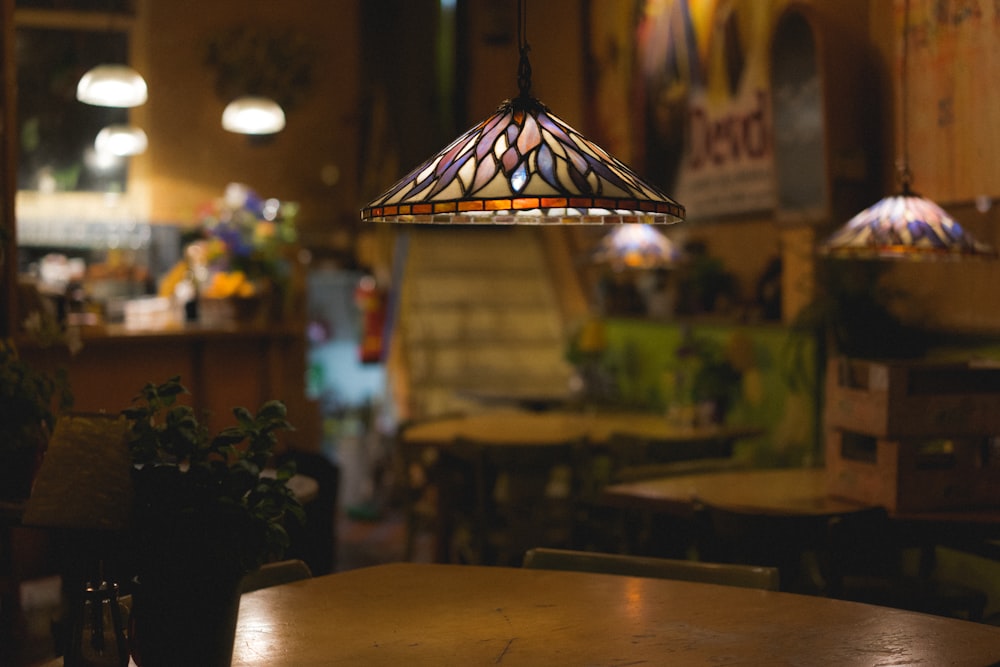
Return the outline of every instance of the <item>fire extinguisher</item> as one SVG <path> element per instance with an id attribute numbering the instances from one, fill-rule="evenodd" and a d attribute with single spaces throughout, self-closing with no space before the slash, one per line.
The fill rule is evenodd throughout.
<path id="1" fill-rule="evenodd" d="M 384 343 L 384 333 L 387 311 L 385 293 L 378 286 L 373 276 L 364 276 L 359 282 L 355 291 L 355 302 L 361 313 L 361 327 L 359 347 L 359 357 L 362 364 L 379 363 L 382 358 Z"/>

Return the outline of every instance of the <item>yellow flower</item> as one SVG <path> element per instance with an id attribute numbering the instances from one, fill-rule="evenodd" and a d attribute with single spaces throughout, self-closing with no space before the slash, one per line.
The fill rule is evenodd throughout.
<path id="1" fill-rule="evenodd" d="M 208 286 L 204 291 L 203 295 L 208 298 L 228 298 L 234 296 L 252 296 L 254 292 L 253 284 L 247 280 L 245 274 L 241 271 L 232 271 L 214 273 Z"/>

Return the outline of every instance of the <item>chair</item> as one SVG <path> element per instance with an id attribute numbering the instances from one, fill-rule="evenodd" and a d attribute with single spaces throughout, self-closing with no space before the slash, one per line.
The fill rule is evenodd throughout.
<path id="1" fill-rule="evenodd" d="M 289 534 L 290 544 L 284 556 L 304 560 L 314 575 L 328 574 L 336 570 L 337 536 L 336 518 L 338 511 L 337 501 L 339 493 L 341 474 L 341 468 L 324 455 L 302 451 L 292 450 L 278 457 L 276 462 L 279 466 L 290 460 L 295 462 L 297 475 L 309 477 L 317 483 L 316 494 L 307 502 L 303 502 L 306 523 L 302 524 L 295 520 L 285 522 Z"/>
<path id="2" fill-rule="evenodd" d="M 576 441 L 535 444 L 487 443 L 459 439 L 449 450 L 449 455 L 467 462 L 471 469 L 471 505 L 464 508 L 453 500 L 451 510 L 459 514 L 452 525 L 452 561 L 485 564 L 519 565 L 525 551 L 535 545 L 566 547 L 571 546 L 576 519 L 576 505 L 585 464 L 586 450 L 584 443 Z"/>
<path id="3" fill-rule="evenodd" d="M 883 509 L 877 509 L 836 518 L 829 524 L 829 549 L 827 569 L 829 577 L 828 596 L 836 598 L 976 621 L 982 620 L 988 600 L 985 591 L 934 577 L 932 561 L 933 545 L 911 539 L 891 521 Z M 918 566 L 907 566 L 907 553 L 921 549 Z"/>
<path id="4" fill-rule="evenodd" d="M 309 566 L 302 560 L 296 558 L 264 564 L 257 570 L 246 575 L 241 583 L 241 592 L 246 593 L 261 589 L 310 578 L 313 576 Z"/>
<path id="5" fill-rule="evenodd" d="M 895 526 L 883 508 L 874 507 L 841 514 L 808 516 L 773 515 L 705 505 L 710 536 L 703 552 L 714 560 L 778 567 L 782 575 L 782 590 L 812 594 L 976 621 L 981 620 L 987 603 L 984 591 L 933 578 L 927 567 L 920 572 L 909 572 L 905 565 L 907 550 L 914 546 Z"/>
<path id="6" fill-rule="evenodd" d="M 609 507 L 600 500 L 600 489 L 609 484 L 626 483 L 658 478 L 741 469 L 747 467 L 747 463 L 730 457 L 733 441 L 724 439 L 705 441 L 669 441 L 618 432 L 611 435 L 607 446 L 592 459 L 599 463 L 595 476 L 595 490 L 583 505 L 589 530 L 579 531 L 581 538 L 574 543 L 575 548 L 590 551 L 624 552 L 681 559 L 688 557 L 699 535 L 700 527 L 689 520 L 641 510 L 627 510 Z"/>
<path id="7" fill-rule="evenodd" d="M 826 515 L 805 515 L 774 514 L 744 509 L 716 506 L 702 501 L 702 519 L 704 523 L 697 548 L 701 557 L 712 561 L 774 567 L 781 573 L 781 590 L 809 594 L 822 594 L 826 585 L 818 561 L 818 556 L 827 546 L 828 535 L 827 528 L 830 517 Z"/>
<path id="8" fill-rule="evenodd" d="M 779 590 L 779 573 L 777 568 L 660 558 L 545 548 L 533 548 L 525 554 L 523 567 L 528 568 L 579 571 L 642 577 L 670 579 L 744 587 L 775 591 Z"/>
<path id="9" fill-rule="evenodd" d="M 401 498 L 406 528 L 403 560 L 410 561 L 415 558 L 417 551 L 417 540 L 421 533 L 427 532 L 438 535 L 442 532 L 438 495 L 441 491 L 441 485 L 446 482 L 446 472 L 441 469 L 440 450 L 436 447 L 423 447 L 404 444 L 405 430 L 424 423 L 459 417 L 463 413 L 448 413 L 433 417 L 405 421 L 398 426 L 395 439 L 396 491 Z M 436 557 L 441 560 L 442 553 L 439 547 Z"/>

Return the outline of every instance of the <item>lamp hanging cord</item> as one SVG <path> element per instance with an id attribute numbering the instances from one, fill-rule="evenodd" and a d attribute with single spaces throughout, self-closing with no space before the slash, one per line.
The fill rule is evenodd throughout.
<path id="1" fill-rule="evenodd" d="M 902 147 L 900 160 L 897 165 L 903 195 L 910 195 L 912 175 L 910 169 L 908 131 L 908 57 L 910 33 L 910 0 L 904 0 L 904 9 L 902 34 L 903 38 L 900 63 L 901 71 L 900 93 L 901 115 L 901 137 Z"/>
<path id="2" fill-rule="evenodd" d="M 517 17 L 518 23 L 517 27 L 519 54 L 518 77 L 518 84 L 520 97 L 527 98 L 531 96 L 531 66 L 528 57 L 530 47 L 527 42 L 526 35 L 526 17 L 525 0 L 518 0 L 517 9 L 518 16 Z"/>

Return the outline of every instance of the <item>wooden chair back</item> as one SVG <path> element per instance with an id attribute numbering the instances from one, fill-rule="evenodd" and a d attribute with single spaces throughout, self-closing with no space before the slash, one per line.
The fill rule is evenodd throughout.
<path id="1" fill-rule="evenodd" d="M 671 579 L 752 588 L 775 591 L 779 589 L 779 573 L 777 568 L 770 567 L 715 563 L 695 561 L 546 548 L 533 548 L 525 554 L 523 567 L 529 568 L 579 571 L 641 577 Z"/>
<path id="2" fill-rule="evenodd" d="M 309 566 L 302 560 L 296 558 L 264 564 L 257 570 L 246 575 L 242 583 L 241 592 L 246 593 L 261 589 L 310 578 L 313 576 Z"/>

